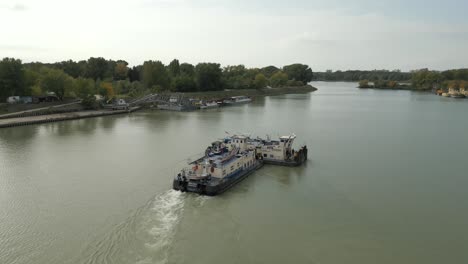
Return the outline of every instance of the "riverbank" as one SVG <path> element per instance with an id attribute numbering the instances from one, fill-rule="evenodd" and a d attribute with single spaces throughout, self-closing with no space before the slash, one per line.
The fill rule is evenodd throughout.
<path id="1" fill-rule="evenodd" d="M 388 87 L 361 87 L 357 86 L 357 88 L 362 89 L 368 89 L 385 90 L 401 90 L 412 91 L 427 92 L 431 92 L 431 89 L 419 89 L 409 86 Z"/>
<path id="2" fill-rule="evenodd" d="M 140 109 L 140 107 L 134 107 L 127 110 L 108 110 L 88 111 L 84 111 L 76 112 L 45 115 L 34 116 L 13 118 L 5 119 L 0 119 L 0 128 L 4 128 L 46 123 L 62 121 L 73 120 L 87 118 L 104 116 L 121 114 L 130 113 L 136 111 Z"/>
<path id="3" fill-rule="evenodd" d="M 297 94 L 313 92 L 318 89 L 310 85 L 304 85 L 306 86 L 291 87 L 269 88 L 259 89 L 261 90 L 253 89 L 244 89 L 234 90 L 214 91 L 200 92 L 188 93 L 183 93 L 184 96 L 191 97 L 195 97 L 201 99 L 213 99 L 244 95 L 245 96 L 255 97 L 268 96 L 282 95 L 289 94 Z"/>
<path id="4" fill-rule="evenodd" d="M 142 107 L 133 107 L 128 110 L 107 110 L 83 111 L 79 109 L 66 109 L 62 111 L 54 110 L 53 112 L 53 107 L 46 107 L 37 109 L 5 114 L 0 117 L 0 128 L 46 123 L 86 118 L 128 113 L 139 109 Z M 196 98 L 202 100 L 211 100 L 241 95 L 253 97 L 270 96 L 289 94 L 300 94 L 312 92 L 318 90 L 309 84 L 304 86 L 294 87 L 268 88 L 259 90 L 251 89 L 235 90 L 213 91 L 190 93 L 182 93 L 183 97 Z M 78 105 L 80 101 L 65 105 L 68 107 L 68 105 Z M 44 111 L 37 111 L 42 109 Z"/>

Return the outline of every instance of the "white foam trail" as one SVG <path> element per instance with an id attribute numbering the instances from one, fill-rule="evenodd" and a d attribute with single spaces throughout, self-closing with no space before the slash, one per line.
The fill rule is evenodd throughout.
<path id="1" fill-rule="evenodd" d="M 163 264 L 168 263 L 169 254 L 175 234 L 177 226 L 182 216 L 185 202 L 185 194 L 181 192 L 170 190 L 156 196 L 153 200 L 148 202 L 145 206 L 138 209 L 131 217 L 121 224 L 109 235 L 95 244 L 90 246 L 88 251 L 89 257 L 85 259 L 82 263 L 91 264 L 111 264 L 120 263 L 153 264 L 157 263 Z"/>
<path id="2" fill-rule="evenodd" d="M 170 247 L 175 234 L 175 229 L 183 213 L 184 205 L 184 194 L 181 192 L 173 190 L 164 193 L 156 197 L 151 208 L 151 213 L 148 214 L 148 219 L 145 219 L 147 231 L 150 240 L 145 243 L 147 250 L 152 251 L 156 259 L 152 259 L 152 263 L 167 263 L 167 259 Z"/>

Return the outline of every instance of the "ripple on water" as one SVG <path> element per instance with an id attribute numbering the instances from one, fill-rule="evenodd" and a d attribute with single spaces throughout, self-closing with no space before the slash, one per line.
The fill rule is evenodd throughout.
<path id="1" fill-rule="evenodd" d="M 90 257 L 81 263 L 89 264 L 100 263 L 134 263 L 138 264 L 155 263 L 167 263 L 170 250 L 176 227 L 182 215 L 184 207 L 185 194 L 174 190 L 170 190 L 157 196 L 144 206 L 140 208 L 129 218 L 125 222 L 121 224 L 102 240 L 98 241 L 95 245 L 91 245 L 85 254 Z"/>

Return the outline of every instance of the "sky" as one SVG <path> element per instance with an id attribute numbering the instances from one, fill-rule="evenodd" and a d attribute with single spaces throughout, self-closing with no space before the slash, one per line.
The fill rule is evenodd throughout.
<path id="1" fill-rule="evenodd" d="M 146 60 L 160 60 L 167 64 L 174 58 L 194 64 L 201 62 L 218 62 L 224 66 L 242 64 L 252 68 L 274 65 L 279 67 L 293 63 L 306 63 L 315 71 L 359 69 L 363 70 L 382 69 L 395 69 L 408 70 L 424 68 L 439 70 L 468 67 L 468 1 L 464 0 L 406 0 L 353 0 L 197 0 L 0 0 L 0 57 L 15 57 L 27 62 L 35 61 L 52 62 L 67 60 L 82 60 L 92 57 L 104 57 L 108 59 L 124 59 L 132 65 L 142 64 Z"/>

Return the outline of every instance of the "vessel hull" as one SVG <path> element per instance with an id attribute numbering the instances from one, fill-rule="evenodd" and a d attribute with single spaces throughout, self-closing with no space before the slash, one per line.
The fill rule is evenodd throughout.
<path id="1" fill-rule="evenodd" d="M 215 183 L 213 184 L 208 184 L 198 183 L 196 187 L 189 186 L 188 182 L 179 181 L 178 179 L 173 179 L 173 189 L 179 191 L 197 193 L 202 195 L 213 196 L 219 195 L 233 187 L 254 172 L 263 166 L 263 162 L 259 162 L 258 164 L 249 169 L 243 170 L 236 175 Z"/>

